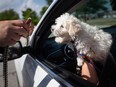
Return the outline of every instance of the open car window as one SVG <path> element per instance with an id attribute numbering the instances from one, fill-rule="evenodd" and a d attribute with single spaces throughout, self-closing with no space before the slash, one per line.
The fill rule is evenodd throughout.
<path id="1" fill-rule="evenodd" d="M 91 4 L 92 2 L 92 0 L 89 0 L 86 4 L 77 8 L 75 6 L 75 10 L 71 11 L 72 12 L 68 11 L 67 12 L 75 16 L 80 20 L 89 24 L 93 26 L 96 26 L 102 29 L 106 29 L 106 31 L 106 32 L 111 33 L 111 32 L 107 31 L 108 30 L 110 29 L 112 32 L 112 30 L 114 30 L 115 27 L 113 29 L 111 28 L 111 29 L 109 27 L 115 26 L 116 26 L 116 11 L 113 10 L 111 6 L 110 1 L 106 1 L 104 0 L 93 2 L 93 4 Z M 66 61 L 72 61 L 73 65 L 72 63 L 73 68 L 71 70 L 68 65 L 69 64 L 65 65 L 69 68 L 68 69 L 65 67 L 63 65 L 63 68 L 66 68 L 68 70 L 72 72 L 76 72 L 75 71 L 74 67 L 76 66 L 75 58 L 74 58 L 75 56 L 72 51 L 72 50 L 68 48 L 66 44 L 59 44 L 55 42 L 55 38 L 52 32 L 48 35 L 47 39 L 48 38 L 45 43 L 45 47 L 46 49 L 48 46 L 48 50 L 44 50 L 46 56 L 47 53 L 46 59 L 51 62 L 57 65 L 58 63 L 58 65 L 62 64 L 61 65 Z M 111 34 L 113 35 L 113 39 L 115 38 L 115 34 Z M 68 54 L 67 51 L 70 51 Z M 72 60 L 70 59 L 71 57 L 72 59 Z M 52 48 L 52 53 L 51 51 Z M 48 53 L 50 52 L 51 54 Z"/>
<path id="2" fill-rule="evenodd" d="M 72 13 L 72 14 L 82 21 L 83 21 L 91 25 L 100 27 L 101 28 L 108 27 L 116 25 L 116 19 L 115 21 L 116 17 L 116 10 L 113 10 L 111 4 L 112 3 L 108 0 L 104 0 L 98 1 L 91 3 L 92 0 L 91 0 L 89 1 L 88 1 L 86 5 L 81 7 L 82 8 L 78 9 Z"/>
<path id="3" fill-rule="evenodd" d="M 74 11 L 69 14 L 71 14 L 75 16 L 80 20 L 94 26 L 96 26 L 100 28 L 105 28 L 113 26 L 116 26 L 116 10 L 113 10 L 112 7 L 111 2 L 108 0 L 104 0 L 93 2 L 93 4 L 91 4 L 92 0 L 90 0 L 85 4 L 87 5 L 80 6 L 82 7 L 76 9 L 76 7 Z M 53 37 L 53 36 L 52 32 L 49 36 L 49 38 L 52 37 Z"/>

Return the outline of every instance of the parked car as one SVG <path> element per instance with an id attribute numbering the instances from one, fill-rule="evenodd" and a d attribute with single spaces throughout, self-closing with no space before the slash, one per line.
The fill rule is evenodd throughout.
<path id="1" fill-rule="evenodd" d="M 111 33 L 113 37 L 113 44 L 109 55 L 107 59 L 104 64 L 96 64 L 96 66 L 100 69 L 99 78 L 99 85 L 97 86 L 83 79 L 79 76 L 76 74 L 75 70 L 76 64 L 76 60 L 74 54 L 74 52 L 69 48 L 68 48 L 67 44 L 59 44 L 54 41 L 54 37 L 51 32 L 51 25 L 53 25 L 55 21 L 55 19 L 61 15 L 62 14 L 66 12 L 71 13 L 69 14 L 74 14 L 74 11 L 79 9 L 86 4 L 88 0 L 54 0 L 53 2 L 47 10 L 39 22 L 36 26 L 32 35 L 30 38 L 30 43 L 29 45 L 31 49 L 31 51 L 15 61 L 16 68 L 17 72 L 18 79 L 20 86 L 21 87 L 116 87 L 116 44 L 116 26 L 112 26 L 102 27 L 104 30 L 105 31 Z"/>

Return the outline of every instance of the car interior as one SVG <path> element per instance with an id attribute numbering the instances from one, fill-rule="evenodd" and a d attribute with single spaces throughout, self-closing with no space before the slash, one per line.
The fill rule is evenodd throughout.
<path id="1" fill-rule="evenodd" d="M 62 6 L 62 4 L 58 4 L 60 5 L 65 9 L 63 10 L 58 10 L 61 8 L 56 8 L 59 6 L 55 6 L 57 7 L 51 11 L 53 13 L 50 13 L 46 16 L 49 18 L 47 18 L 43 21 L 43 25 L 45 21 L 46 24 L 47 22 L 46 26 L 42 25 L 38 28 L 38 32 L 35 35 L 35 39 L 33 45 L 34 50 L 36 50 L 35 54 L 31 56 L 33 56 L 39 61 L 40 61 L 53 72 L 59 76 L 60 77 L 64 79 L 68 82 L 74 86 L 83 87 L 95 87 L 97 86 L 83 79 L 79 76 L 76 73 L 76 56 L 74 51 L 69 48 L 67 44 L 59 44 L 55 42 L 55 38 L 52 33 L 51 30 L 51 25 L 54 24 L 56 18 L 61 14 L 65 12 L 74 13 L 70 12 L 71 7 L 66 8 L 65 6 Z M 95 64 L 97 68 L 96 70 L 100 80 L 99 83 L 98 87 L 115 87 L 116 85 L 115 83 L 116 79 L 116 52 L 116 26 L 114 26 L 116 25 L 102 28 L 105 32 L 107 32 L 111 34 L 113 39 L 113 43 L 110 51 L 106 61 L 102 64 L 98 62 L 95 62 Z M 65 86 L 59 79 L 54 77 L 54 78 L 58 80 L 59 82 L 60 83 Z M 52 72 L 48 71 L 46 72 L 50 73 Z M 60 11 L 56 13 L 56 11 Z M 75 2 L 71 3 L 74 4 Z M 40 29 L 42 30 L 39 31 L 39 29 Z M 52 14 L 52 18 L 51 16 Z M 36 54 L 36 58 L 35 56 Z"/>

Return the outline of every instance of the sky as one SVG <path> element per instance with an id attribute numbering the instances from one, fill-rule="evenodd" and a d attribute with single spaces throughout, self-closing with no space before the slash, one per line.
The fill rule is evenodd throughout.
<path id="1" fill-rule="evenodd" d="M 38 15 L 42 7 L 46 5 L 46 1 L 44 0 L 0 0 L 0 12 L 6 10 L 10 9 L 14 9 L 20 16 L 21 18 L 21 11 L 25 10 L 26 8 L 30 8 L 35 11 L 36 11 Z"/>
<path id="2" fill-rule="evenodd" d="M 10 9 L 14 9 L 18 14 L 19 12 L 20 19 L 22 16 L 21 17 L 22 13 L 21 15 L 22 12 L 20 12 L 26 9 L 26 8 L 30 8 L 35 11 L 36 11 L 36 12 L 38 15 L 42 7 L 46 5 L 46 0 L 0 0 L 0 12 L 6 10 Z M 108 8 L 112 8 L 108 6 L 111 6 L 107 4 Z M 110 0 L 106 0 L 108 1 Z"/>

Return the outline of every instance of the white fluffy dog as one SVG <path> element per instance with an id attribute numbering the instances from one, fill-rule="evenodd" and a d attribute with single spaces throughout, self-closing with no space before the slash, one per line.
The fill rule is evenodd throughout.
<path id="1" fill-rule="evenodd" d="M 110 49 L 110 47 L 112 43 L 112 39 L 111 35 L 107 33 L 95 26 L 91 26 L 88 24 L 81 21 L 72 15 L 68 14 L 69 13 L 65 13 L 59 17 L 55 20 L 55 23 L 56 24 L 52 25 L 51 29 L 55 37 L 56 37 L 55 40 L 58 43 L 68 43 L 68 45 L 71 41 L 75 42 L 73 44 L 74 46 L 77 50 L 77 56 L 78 56 L 77 59 L 78 66 L 82 66 L 83 62 L 83 58 L 79 56 L 81 54 L 83 54 L 89 57 L 89 58 L 93 58 L 93 60 L 97 61 L 101 61 L 105 60 L 106 56 L 107 56 Z"/>

